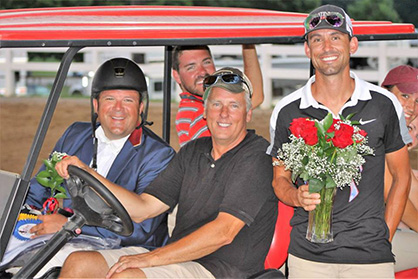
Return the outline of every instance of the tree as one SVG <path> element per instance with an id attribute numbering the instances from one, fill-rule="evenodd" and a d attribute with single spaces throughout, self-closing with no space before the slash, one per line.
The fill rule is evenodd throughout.
<path id="1" fill-rule="evenodd" d="M 263 9 L 277 10 L 281 11 L 302 12 L 308 12 L 321 4 L 321 0 L 284 0 L 280 1 L 276 0 L 248 0 L 244 1 L 228 0 L 193 0 L 193 6 L 208 6 L 231 7 L 256 8 Z"/>
<path id="2" fill-rule="evenodd" d="M 417 7 L 418 3 L 418 0 L 403 0 L 401 1 L 395 1 L 394 6 L 397 11 L 403 22 L 412 23 L 417 29 L 418 27 L 418 9 L 412 7 Z"/>
<path id="3" fill-rule="evenodd" d="M 358 0 L 353 3 L 349 4 L 347 8 L 347 12 L 353 19 L 358 20 L 379 20 L 397 22 L 401 22 L 399 15 L 395 9 L 393 0 L 378 0 L 380 1 L 372 0 Z"/>

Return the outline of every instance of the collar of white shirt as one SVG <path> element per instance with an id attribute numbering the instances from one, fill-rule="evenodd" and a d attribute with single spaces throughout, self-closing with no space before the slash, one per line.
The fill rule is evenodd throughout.
<path id="1" fill-rule="evenodd" d="M 126 141 L 129 137 L 129 135 L 123 138 L 115 140 L 111 140 L 107 138 L 102 127 L 100 126 L 96 129 L 95 134 L 99 142 L 99 149 L 102 144 L 103 148 L 107 146 L 112 153 L 117 154 L 118 154 L 124 145 Z"/>
<path id="2" fill-rule="evenodd" d="M 111 140 L 107 138 L 102 127 L 100 126 L 96 129 L 95 134 L 98 140 L 97 161 L 97 172 L 103 176 L 106 177 L 114 161 L 119 153 L 123 147 L 126 141 L 129 137 L 129 135 L 123 138 L 115 140 Z"/>

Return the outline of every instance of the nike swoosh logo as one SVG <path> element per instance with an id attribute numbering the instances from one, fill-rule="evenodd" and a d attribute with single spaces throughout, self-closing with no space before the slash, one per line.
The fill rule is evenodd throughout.
<path id="1" fill-rule="evenodd" d="M 359 122 L 361 125 L 365 125 L 375 121 L 376 119 L 367 120 L 365 121 L 361 119 L 360 118 Z"/>

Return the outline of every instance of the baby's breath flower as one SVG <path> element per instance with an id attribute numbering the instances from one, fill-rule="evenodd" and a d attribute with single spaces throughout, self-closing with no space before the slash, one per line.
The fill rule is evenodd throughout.
<path id="1" fill-rule="evenodd" d="M 284 143 L 278 151 L 277 156 L 286 170 L 292 171 L 292 177 L 295 183 L 296 178 L 300 177 L 308 182 L 313 179 L 321 181 L 324 187 L 326 183 L 342 188 L 349 185 L 353 182 L 357 184 L 361 181 L 361 167 L 366 161 L 363 156 L 370 155 L 374 155 L 373 149 L 367 145 L 367 134 L 358 127 L 352 124 L 349 119 L 333 120 L 328 116 L 321 121 L 315 120 L 324 129 L 318 129 L 318 143 L 312 146 L 305 143 L 304 139 L 291 134 L 288 143 Z M 348 125 L 353 127 L 351 136 L 352 144 L 341 148 L 334 146 L 333 141 L 334 133 L 329 133 L 325 132 L 333 125 L 333 131 L 339 131 L 342 125 Z"/>

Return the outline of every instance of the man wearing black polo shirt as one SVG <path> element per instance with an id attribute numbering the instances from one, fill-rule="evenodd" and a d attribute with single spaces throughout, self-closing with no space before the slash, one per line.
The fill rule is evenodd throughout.
<path id="1" fill-rule="evenodd" d="M 273 186 L 276 194 L 284 203 L 296 207 L 294 216 L 291 221 L 292 229 L 289 250 L 289 273 L 291 278 L 394 278 L 393 264 L 394 260 L 391 250 L 391 241 L 403 212 L 408 194 L 410 177 L 408 154 L 406 145 L 410 140 L 401 106 L 394 95 L 383 89 L 359 79 L 349 68 L 350 55 L 358 49 L 358 39 L 354 37 L 350 19 L 343 9 L 330 5 L 324 5 L 311 12 L 305 21 L 305 52 L 315 68 L 316 73 L 305 86 L 286 97 L 275 107 L 270 121 L 271 143 L 266 152 L 273 157 L 274 173 Z M 289 126 L 293 119 L 303 117 L 321 120 L 330 112 L 337 118 L 354 113 L 352 120 L 360 121 L 360 128 L 368 133 L 368 145 L 373 148 L 375 156 L 365 156 L 366 162 L 363 166 L 361 182 L 357 185 L 359 194 L 349 203 L 350 186 L 337 191 L 334 203 L 332 224 L 335 240 L 329 243 L 312 243 L 305 238 L 308 224 L 308 211 L 313 210 L 320 201 L 318 193 L 309 194 L 308 185 L 293 185 L 290 172 L 277 161 L 277 151 L 285 143 L 289 141 Z M 383 196 L 385 157 L 388 163 L 389 170 L 395 178 L 385 207 Z"/>
<path id="2" fill-rule="evenodd" d="M 135 195 L 112 183 L 96 175 L 116 196 L 122 202 L 134 221 L 143 220 L 173 209 L 178 204 L 176 226 L 167 246 L 150 251 L 139 247 L 133 247 L 116 250 L 74 253 L 66 260 L 60 277 L 92 278 L 116 276 L 122 278 L 245 278 L 263 269 L 264 261 L 270 246 L 277 216 L 277 200 L 271 187 L 272 173 L 271 159 L 265 152 L 268 142 L 245 127 L 252 117 L 251 104 L 252 87 L 245 75 L 235 68 L 223 68 L 205 79 L 205 117 L 212 136 L 194 140 L 184 146 L 174 158 L 165 171 L 158 176 L 142 195 Z M 72 163 L 95 174 L 75 157 L 66 157 L 57 167 L 58 173 L 64 177 L 68 177 L 67 166 Z"/>

